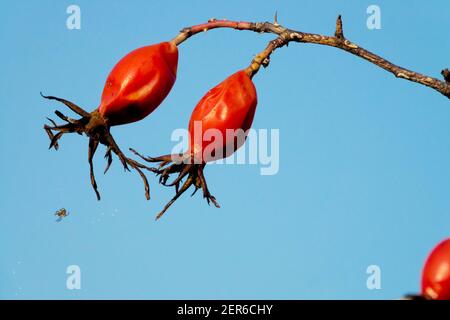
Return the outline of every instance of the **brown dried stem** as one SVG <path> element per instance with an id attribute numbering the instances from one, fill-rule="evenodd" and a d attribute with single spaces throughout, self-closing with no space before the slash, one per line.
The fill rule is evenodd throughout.
<path id="1" fill-rule="evenodd" d="M 195 194 L 198 189 L 203 189 L 203 196 L 207 201 L 208 205 L 212 202 L 216 208 L 221 208 L 214 196 L 210 193 L 203 173 L 206 163 L 195 163 L 193 159 L 187 154 L 170 154 L 157 157 L 146 157 L 130 147 L 132 152 L 145 161 L 152 163 L 160 163 L 159 167 L 154 172 L 158 175 L 160 175 L 159 181 L 162 185 L 170 187 L 175 186 L 175 195 L 156 216 L 156 220 L 162 217 L 167 210 L 180 196 L 192 186 L 194 187 L 194 191 L 191 196 Z M 178 175 L 172 182 L 168 183 L 167 182 L 171 175 L 178 173 Z"/>
<path id="2" fill-rule="evenodd" d="M 289 42 L 309 43 L 329 46 L 341 49 L 354 55 L 364 59 L 393 74 L 398 78 L 405 79 L 432 88 L 448 98 L 450 98 L 450 76 L 448 70 L 442 72 L 445 81 L 403 68 L 367 50 L 345 38 L 344 36 L 341 15 L 336 20 L 336 30 L 334 36 L 329 36 L 298 31 L 286 28 L 281 25 L 275 19 L 274 23 L 266 22 L 241 22 L 211 19 L 206 23 L 185 28 L 171 41 L 178 45 L 190 37 L 198 33 L 218 28 L 232 28 L 238 30 L 246 30 L 261 33 L 269 33 L 276 34 L 283 37 L 285 44 Z"/>
<path id="3" fill-rule="evenodd" d="M 98 191 L 94 173 L 93 162 L 93 158 L 99 144 L 101 143 L 107 147 L 105 157 L 108 163 L 103 173 L 107 172 L 112 162 L 112 153 L 116 154 L 123 166 L 125 170 L 130 171 L 129 168 L 130 167 L 137 171 L 143 180 L 146 199 L 149 200 L 150 196 L 148 180 L 141 169 L 145 169 L 153 172 L 156 170 L 139 163 L 131 158 L 127 158 L 120 149 L 110 132 L 110 128 L 105 119 L 96 110 L 90 113 L 82 109 L 82 108 L 67 100 L 51 96 L 45 96 L 41 94 L 44 98 L 58 101 L 63 103 L 76 113 L 83 117 L 77 120 L 67 117 L 59 111 L 55 111 L 55 115 L 68 123 L 63 125 L 57 125 L 56 122 L 49 118 L 46 118 L 51 122 L 52 126 L 44 125 L 44 129 L 47 133 L 51 141 L 49 149 L 53 148 L 58 149 L 58 140 L 66 133 L 70 133 L 75 132 L 79 134 L 86 134 L 89 138 L 88 159 L 90 170 L 90 177 L 92 186 L 96 194 L 97 199 L 100 200 L 100 194 Z M 56 134 L 53 133 L 55 130 Z"/>

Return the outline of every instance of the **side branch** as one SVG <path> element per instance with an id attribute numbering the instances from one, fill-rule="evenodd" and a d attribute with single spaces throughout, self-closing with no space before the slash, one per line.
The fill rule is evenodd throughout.
<path id="1" fill-rule="evenodd" d="M 288 44 L 289 40 L 288 34 L 282 33 L 279 37 L 269 42 L 265 50 L 258 54 L 252 61 L 249 67 L 246 68 L 245 71 L 251 78 L 259 71 L 261 64 L 265 69 L 269 65 L 270 61 L 270 56 L 276 49 Z"/>
<path id="2" fill-rule="evenodd" d="M 250 22 L 238 22 L 234 21 L 210 19 L 207 23 L 185 28 L 172 40 L 177 46 L 195 34 L 218 28 L 229 28 L 252 31 L 259 33 L 270 33 L 279 35 L 283 40 L 283 44 L 277 46 L 279 47 L 290 42 L 309 43 L 329 46 L 341 49 L 354 55 L 364 59 L 393 74 L 398 78 L 401 78 L 424 85 L 433 89 L 450 99 L 450 74 L 448 69 L 442 70 L 444 81 L 403 68 L 355 44 L 344 37 L 341 15 L 336 22 L 336 30 L 334 36 L 328 36 L 317 34 L 298 31 L 286 28 L 282 26 L 276 21 L 274 23 L 266 22 L 260 22 L 256 23 Z"/>

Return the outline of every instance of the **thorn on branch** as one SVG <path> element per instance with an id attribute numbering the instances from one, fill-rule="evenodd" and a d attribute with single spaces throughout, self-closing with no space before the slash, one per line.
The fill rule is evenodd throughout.
<path id="1" fill-rule="evenodd" d="M 442 70 L 441 73 L 447 83 L 450 83 L 450 71 L 447 67 L 446 69 Z"/>
<path id="2" fill-rule="evenodd" d="M 184 28 L 180 30 L 180 33 L 188 35 L 192 34 L 191 33 L 191 28 L 187 27 Z"/>
<path id="3" fill-rule="evenodd" d="M 342 20 L 341 15 L 338 15 L 336 22 L 336 29 L 335 34 L 336 38 L 340 39 L 344 39 L 343 28 L 342 24 Z"/>
<path id="4" fill-rule="evenodd" d="M 279 26 L 278 20 L 277 11 L 275 11 L 274 20 L 273 26 L 274 25 L 275 26 Z"/>

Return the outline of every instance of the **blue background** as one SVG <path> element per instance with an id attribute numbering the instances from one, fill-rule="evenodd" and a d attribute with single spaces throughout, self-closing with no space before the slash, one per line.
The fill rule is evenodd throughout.
<path id="1" fill-rule="evenodd" d="M 450 234 L 450 101 L 431 89 L 397 78 L 365 61 L 333 48 L 295 43 L 274 53 L 270 66 L 254 78 L 260 100 L 253 128 L 280 128 L 280 171 L 274 176 L 260 176 L 258 165 L 212 165 L 205 170 L 210 188 L 223 208 L 209 207 L 200 195 L 182 197 L 158 223 L 153 218 L 173 193 L 157 185 L 156 179 L 149 174 L 153 200 L 145 202 L 141 181 L 135 173 L 124 173 L 116 158 L 109 173 L 103 177 L 103 147 L 95 158 L 97 180 L 103 199 L 97 202 L 89 181 L 86 137 L 64 135 L 59 152 L 47 150 L 49 141 L 41 126 L 56 108 L 68 114 L 64 106 L 42 99 L 38 92 L 64 97 L 92 111 L 98 105 L 105 78 L 116 62 L 129 51 L 141 46 L 170 39 L 183 27 L 200 23 L 212 17 L 249 21 L 270 21 L 277 9 L 280 24 L 302 31 L 333 34 L 337 14 L 343 14 L 345 35 L 354 42 L 402 66 L 439 78 L 442 69 L 449 66 L 450 41 L 445 35 L 450 28 L 450 4 L 444 0 L 427 4 L 422 1 L 375 1 L 381 8 L 382 30 L 368 30 L 366 8 L 374 1 L 192 1 L 175 3 L 142 1 L 75 1 L 81 7 L 81 30 L 66 29 L 68 1 L 3 1 L 0 14 L 1 157 L 0 162 L 0 299 L 170 298 L 395 299 L 419 289 L 421 267 L 431 247 Z M 168 154 L 175 143 L 169 140 L 173 129 L 186 127 L 192 108 L 207 90 L 248 63 L 274 36 L 234 30 L 216 30 L 192 38 L 180 47 L 178 79 L 169 97 L 151 116 L 135 124 L 113 128 L 113 133 L 122 149 L 132 146 L 150 155 Z M 66 267 L 73 264 L 81 266 L 82 290 L 66 289 Z M 373 263 L 381 267 L 381 290 L 366 289 L 366 268 Z M 53 213 L 64 206 L 72 215 L 57 224 Z"/>

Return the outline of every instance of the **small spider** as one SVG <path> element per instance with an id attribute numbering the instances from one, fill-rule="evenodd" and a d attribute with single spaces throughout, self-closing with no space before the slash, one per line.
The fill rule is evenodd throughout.
<path id="1" fill-rule="evenodd" d="M 55 212 L 55 215 L 59 218 L 55 221 L 58 222 L 63 221 L 61 220 L 69 215 L 69 212 L 64 208 L 62 208 L 60 209 L 59 210 Z"/>

